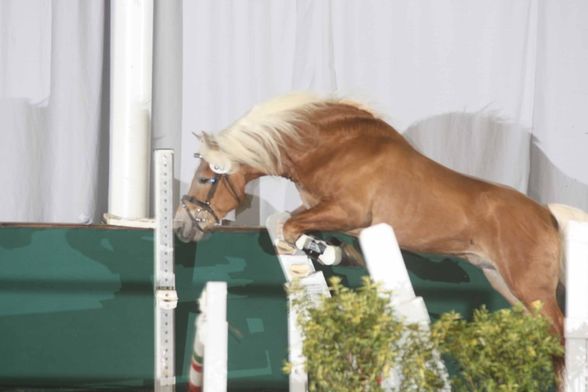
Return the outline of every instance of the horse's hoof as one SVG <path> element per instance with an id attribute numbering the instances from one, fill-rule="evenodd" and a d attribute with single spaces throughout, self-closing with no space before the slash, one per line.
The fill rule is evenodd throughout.
<path id="1" fill-rule="evenodd" d="M 337 265 L 341 263 L 342 257 L 342 252 L 340 247 L 328 245 L 322 254 L 318 256 L 318 260 L 325 265 Z"/>

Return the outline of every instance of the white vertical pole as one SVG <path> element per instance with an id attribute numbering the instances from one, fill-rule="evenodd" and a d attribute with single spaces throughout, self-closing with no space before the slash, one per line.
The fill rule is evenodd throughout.
<path id="1" fill-rule="evenodd" d="M 573 392 L 588 392 L 588 286 L 587 282 L 588 278 L 588 222 L 570 221 L 567 226 L 565 243 L 566 265 L 566 311 L 565 328 L 566 348 L 565 352 L 566 358 L 566 391 Z"/>
<path id="2" fill-rule="evenodd" d="M 111 8 L 110 119 L 109 216 L 125 219 L 138 219 L 147 218 L 149 214 L 149 170 L 150 166 L 152 70 L 153 12 L 153 0 L 118 0 L 111 2 Z"/>
<path id="3" fill-rule="evenodd" d="M 174 256 L 173 215 L 173 193 L 172 189 L 173 177 L 173 150 L 156 150 L 155 154 L 155 227 L 154 250 L 155 255 L 154 268 L 155 318 L 155 391 L 174 391 L 175 387 L 175 326 L 174 311 L 177 305 L 177 294 L 175 290 Z"/>
<path id="4" fill-rule="evenodd" d="M 227 282 L 208 282 L 206 286 L 206 303 L 204 311 L 206 315 L 204 352 L 203 365 L 203 392 L 225 392 L 227 388 L 228 346 L 227 300 Z"/>

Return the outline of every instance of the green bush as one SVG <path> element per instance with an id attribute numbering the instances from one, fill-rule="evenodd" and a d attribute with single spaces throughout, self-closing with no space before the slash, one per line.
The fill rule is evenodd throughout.
<path id="1" fill-rule="evenodd" d="M 304 295 L 297 283 L 290 288 L 296 299 L 294 305 L 299 313 L 298 322 L 304 334 L 303 353 L 306 358 L 305 368 L 309 376 L 309 391 L 381 391 L 381 381 L 397 364 L 401 364 L 402 383 L 398 391 L 438 391 L 444 384 L 442 375 L 436 364 L 435 352 L 448 356 L 456 363 L 459 371 L 451 380 L 453 391 L 543 391 L 554 382 L 552 357 L 564 353 L 559 340 L 549 333 L 549 322 L 540 315 L 538 307 L 530 314 L 520 306 L 491 313 L 484 308 L 476 311 L 472 322 L 464 321 L 455 313 L 444 314 L 431 328 L 431 332 L 414 324 L 403 324 L 394 313 L 389 301 L 389 293 L 382 292 L 369 278 L 365 278 L 361 288 L 352 290 L 343 286 L 339 278 L 332 278 L 330 282 L 332 298 L 326 297 L 316 303 Z M 289 372 L 292 366 L 286 363 L 285 372 Z"/>
<path id="2" fill-rule="evenodd" d="M 306 358 L 305 368 L 309 376 L 309 391 L 381 391 L 380 382 L 398 362 L 411 364 L 403 368 L 406 383 L 401 386 L 402 391 L 417 390 L 421 391 L 436 390 L 442 383 L 438 370 L 429 363 L 432 359 L 430 347 L 425 345 L 420 347 L 413 345 L 411 350 L 405 350 L 405 342 L 423 342 L 423 337 L 418 326 L 412 325 L 407 328 L 395 315 L 390 305 L 389 296 L 383 294 L 369 278 L 365 278 L 362 286 L 356 292 L 342 285 L 340 279 L 335 277 L 330 280 L 333 297 L 324 299 L 316 305 L 310 298 L 300 295 L 294 303 L 300 315 L 298 320 L 304 335 L 303 353 Z M 291 292 L 300 293 L 300 287 L 294 286 Z M 291 366 L 287 364 L 284 371 L 289 372 Z M 429 384 L 435 388 L 422 389 Z"/>
<path id="3" fill-rule="evenodd" d="M 484 307 L 475 311 L 472 322 L 468 322 L 460 318 L 458 314 L 453 312 L 445 314 L 432 326 L 432 335 L 440 351 L 453 359 L 457 364 L 459 371 L 453 379 L 453 391 L 499 391 L 503 392 L 526 391 L 547 391 L 553 385 L 555 378 L 553 366 L 553 357 L 563 355 L 563 349 L 558 338 L 550 333 L 550 323 L 539 313 L 541 304 L 537 304 L 531 313 L 521 305 L 491 313 Z"/>

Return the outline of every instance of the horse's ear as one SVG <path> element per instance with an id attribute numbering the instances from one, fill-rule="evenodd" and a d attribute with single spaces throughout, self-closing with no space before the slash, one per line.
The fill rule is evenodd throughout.
<path id="1" fill-rule="evenodd" d="M 203 130 L 199 138 L 202 143 L 204 143 L 207 148 L 211 150 L 217 150 L 218 146 L 216 142 L 213 137 L 206 133 Z"/>

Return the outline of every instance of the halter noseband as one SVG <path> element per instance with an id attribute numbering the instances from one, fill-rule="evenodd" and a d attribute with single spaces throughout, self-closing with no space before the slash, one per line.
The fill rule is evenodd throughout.
<path id="1" fill-rule="evenodd" d="M 240 205 L 241 200 L 232 183 L 229 178 L 228 174 L 218 174 L 218 173 L 208 180 L 211 186 L 208 192 L 206 200 L 203 201 L 193 196 L 187 194 L 181 197 L 181 206 L 185 209 L 194 225 L 201 231 L 205 231 L 199 223 L 205 222 L 205 219 L 194 216 L 193 212 L 188 207 L 189 204 L 196 206 L 196 214 L 204 210 L 214 218 L 216 224 L 220 224 L 220 219 L 212 208 L 211 203 L 220 182 L 224 181 L 231 194 Z"/>

